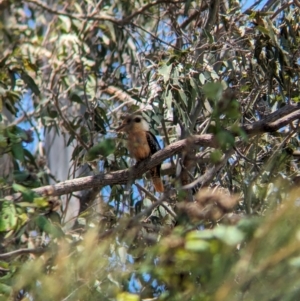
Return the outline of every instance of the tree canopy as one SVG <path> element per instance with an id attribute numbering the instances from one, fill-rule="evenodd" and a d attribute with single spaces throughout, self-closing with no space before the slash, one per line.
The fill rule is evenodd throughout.
<path id="1" fill-rule="evenodd" d="M 0 295 L 3 300 L 162 300 L 296 300 L 300 298 L 299 275 L 300 270 L 299 205 L 299 145 L 300 1 L 257 1 L 245 9 L 243 1 L 226 0 L 80 1 L 0 0 L 0 238 Z M 126 145 L 126 136 L 115 131 L 125 115 L 139 112 L 148 121 L 152 133 L 157 136 L 162 149 L 149 158 L 137 164 L 130 158 Z M 162 195 L 155 192 L 147 171 L 160 164 L 165 191 Z M 52 142 L 58 139 L 62 149 Z"/>

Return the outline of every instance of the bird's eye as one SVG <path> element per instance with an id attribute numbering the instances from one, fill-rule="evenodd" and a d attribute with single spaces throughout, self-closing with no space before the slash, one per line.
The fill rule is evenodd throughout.
<path id="1" fill-rule="evenodd" d="M 141 122 L 141 118 L 139 117 L 135 117 L 134 121 L 138 123 L 139 122 Z"/>

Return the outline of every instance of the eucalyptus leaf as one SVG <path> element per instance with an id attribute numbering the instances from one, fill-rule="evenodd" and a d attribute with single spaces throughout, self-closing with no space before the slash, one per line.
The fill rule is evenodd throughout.
<path id="1" fill-rule="evenodd" d="M 1 203 L 0 214 L 0 232 L 6 232 L 10 230 L 13 230 L 17 225 L 18 215 L 16 211 L 16 209 L 13 203 L 5 201 L 2 201 Z"/>
<path id="2" fill-rule="evenodd" d="M 89 149 L 85 157 L 86 161 L 92 161 L 100 157 L 100 156 L 105 157 L 106 157 L 115 151 L 115 144 L 114 139 L 106 139 L 104 140 L 96 145 L 95 145 Z"/>

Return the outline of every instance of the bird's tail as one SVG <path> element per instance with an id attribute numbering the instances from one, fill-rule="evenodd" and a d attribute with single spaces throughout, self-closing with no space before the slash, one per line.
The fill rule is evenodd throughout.
<path id="1" fill-rule="evenodd" d="M 154 186 L 156 191 L 158 192 L 162 192 L 164 191 L 164 187 L 162 181 L 159 177 L 154 177 L 152 178 L 153 184 Z"/>
<path id="2" fill-rule="evenodd" d="M 160 166 L 157 166 L 150 171 L 152 180 L 154 187 L 157 192 L 162 192 L 164 191 L 164 187 L 162 181 L 160 177 Z"/>

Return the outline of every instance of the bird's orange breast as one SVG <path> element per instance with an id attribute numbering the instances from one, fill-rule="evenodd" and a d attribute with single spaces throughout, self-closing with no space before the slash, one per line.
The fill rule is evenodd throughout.
<path id="1" fill-rule="evenodd" d="M 145 131 L 135 131 L 137 132 L 133 132 L 128 135 L 128 149 L 132 157 L 134 157 L 137 161 L 142 160 L 150 156 L 150 148 L 147 140 L 146 133 Z"/>

